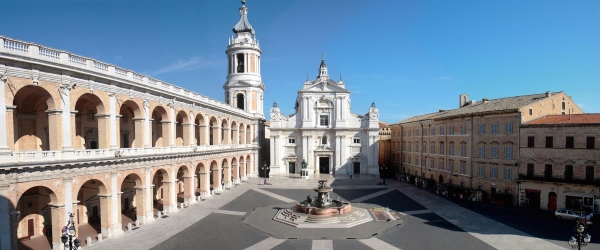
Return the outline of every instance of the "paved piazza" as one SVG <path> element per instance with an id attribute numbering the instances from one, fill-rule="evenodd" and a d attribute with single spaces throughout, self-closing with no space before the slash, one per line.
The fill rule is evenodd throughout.
<path id="1" fill-rule="evenodd" d="M 466 209 L 454 203 L 404 183 L 390 181 L 390 185 L 384 186 L 375 185 L 377 180 L 369 176 L 355 176 L 355 179 L 336 179 L 328 175 L 319 177 L 328 180 L 333 189 L 331 197 L 358 203 L 389 208 L 400 215 L 400 220 L 387 222 L 375 220 L 352 228 L 338 229 L 319 229 L 297 228 L 275 222 L 271 220 L 279 207 L 291 205 L 295 202 L 305 200 L 307 195 L 315 196 L 313 189 L 317 185 L 317 180 L 282 177 L 271 178 L 273 185 L 268 186 L 258 185 L 262 179 L 252 178 L 214 197 L 183 209 L 179 212 L 158 220 L 152 224 L 126 233 L 118 238 L 106 240 L 84 248 L 87 249 L 121 249 L 124 245 L 129 249 L 254 249 L 258 250 L 273 249 L 478 249 L 564 249 L 569 246 L 564 242 L 549 241 L 533 237 L 523 232 Z M 252 213 L 266 207 L 272 208 L 262 223 L 275 229 L 277 233 L 271 233 L 261 230 L 250 224 L 256 223 L 256 218 L 251 217 Z M 356 229 L 378 231 L 369 235 L 361 235 Z M 587 249 L 593 249 L 598 246 L 588 246 Z"/>

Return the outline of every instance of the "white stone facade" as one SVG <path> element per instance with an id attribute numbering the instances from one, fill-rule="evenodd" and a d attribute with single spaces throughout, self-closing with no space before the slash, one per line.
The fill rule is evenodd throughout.
<path id="1" fill-rule="evenodd" d="M 270 112 L 270 175 L 300 173 L 302 160 L 306 161 L 309 174 L 369 174 L 378 175 L 378 145 L 379 131 L 378 110 L 373 103 L 365 116 L 351 113 L 350 91 L 346 90 L 344 82 L 340 79 L 337 83 L 329 78 L 325 61 L 322 60 L 317 78 L 312 81 L 307 80 L 298 94 L 296 101 L 296 113 L 288 116 L 283 115 L 275 103 Z"/>

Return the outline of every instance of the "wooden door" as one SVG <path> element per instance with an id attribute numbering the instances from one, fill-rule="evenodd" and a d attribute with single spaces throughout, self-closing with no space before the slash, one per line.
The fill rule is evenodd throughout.
<path id="1" fill-rule="evenodd" d="M 549 192 L 548 210 L 555 211 L 557 208 L 557 198 L 556 193 L 552 192 L 550 194 Z"/>
<path id="2" fill-rule="evenodd" d="M 28 236 L 34 236 L 34 219 L 28 219 L 27 224 L 28 230 L 27 230 L 28 232 Z"/>
<path id="3" fill-rule="evenodd" d="M 355 162 L 353 163 L 354 165 L 353 173 L 356 174 L 360 174 L 360 162 Z"/>

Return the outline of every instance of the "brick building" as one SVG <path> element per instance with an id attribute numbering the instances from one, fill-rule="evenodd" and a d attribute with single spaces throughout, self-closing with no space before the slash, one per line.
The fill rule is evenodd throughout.
<path id="1" fill-rule="evenodd" d="M 554 210 L 564 207 L 578 210 L 582 208 L 599 214 L 600 201 L 599 197 L 600 173 L 598 166 L 600 162 L 600 145 L 597 139 L 600 134 L 600 114 L 574 114 L 570 115 L 549 115 L 531 121 L 521 125 L 520 152 L 522 164 L 519 173 L 519 202 L 524 206 L 536 209 Z"/>
<path id="2" fill-rule="evenodd" d="M 419 186 L 430 188 L 438 188 L 440 192 L 446 193 L 451 196 L 466 197 L 489 200 L 506 205 L 517 204 L 516 182 L 518 175 L 520 139 L 520 128 L 521 124 L 546 115 L 577 114 L 584 112 L 563 92 L 547 92 L 545 93 L 494 99 L 490 100 L 485 98 L 480 101 L 469 101 L 467 94 L 459 95 L 459 108 L 416 116 L 391 125 L 392 136 L 391 143 L 393 165 L 396 171 L 402 173 L 405 179 Z"/>

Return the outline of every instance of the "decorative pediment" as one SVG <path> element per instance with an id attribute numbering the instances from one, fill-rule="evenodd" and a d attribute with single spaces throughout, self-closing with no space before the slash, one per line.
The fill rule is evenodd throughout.
<path id="1" fill-rule="evenodd" d="M 554 163 L 555 161 L 549 158 L 548 158 L 543 161 L 545 162 L 549 162 Z"/>
<path id="2" fill-rule="evenodd" d="M 573 164 L 576 162 L 570 159 L 568 159 L 563 162 L 566 164 Z"/>
<path id="3" fill-rule="evenodd" d="M 597 163 L 597 162 L 592 160 L 588 160 L 583 164 L 588 165 L 596 165 Z"/>
<path id="4" fill-rule="evenodd" d="M 305 92 L 340 92 L 349 93 L 349 91 L 340 86 L 332 80 L 328 79 L 325 79 L 321 81 L 316 81 L 314 82 L 310 85 L 305 86 L 302 91 Z"/>
<path id="5" fill-rule="evenodd" d="M 533 158 L 527 158 L 526 161 L 529 162 L 534 162 L 537 161 Z"/>

